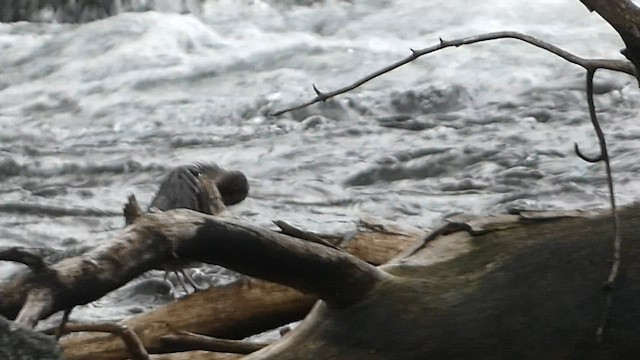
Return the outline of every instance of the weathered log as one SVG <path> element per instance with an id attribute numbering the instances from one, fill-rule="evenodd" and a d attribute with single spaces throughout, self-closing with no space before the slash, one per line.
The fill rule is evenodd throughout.
<path id="1" fill-rule="evenodd" d="M 315 302 L 316 298 L 284 286 L 257 280 L 249 280 L 244 282 L 221 288 L 213 288 L 203 292 L 195 293 L 150 312 L 127 319 L 123 323 L 136 332 L 141 338 L 146 348 L 152 353 L 159 351 L 163 348 L 161 337 L 181 330 L 225 338 L 238 339 L 303 318 Z M 112 335 L 85 333 L 71 335 L 61 339 L 61 346 L 66 360 L 124 359 L 129 356 L 124 344 Z"/>
<path id="2" fill-rule="evenodd" d="M 298 328 L 275 344 L 249 355 L 245 359 L 363 359 L 469 358 L 492 359 L 498 357 L 532 359 L 572 357 L 602 359 L 630 358 L 640 352 L 640 314 L 636 299 L 640 294 L 640 284 L 634 281 L 640 274 L 640 245 L 631 241 L 625 242 L 624 261 L 615 292 L 610 321 L 602 344 L 594 342 L 605 296 L 602 287 L 610 269 L 611 221 L 610 216 L 588 217 L 589 213 L 575 213 L 576 218 L 561 218 L 527 214 L 476 221 L 457 219 L 459 230 L 434 238 L 410 256 L 379 268 L 390 275 L 381 277 L 362 299 L 350 304 L 330 304 L 321 301 Z M 632 239 L 640 235 L 640 207 L 621 211 L 624 239 Z"/>
<path id="3" fill-rule="evenodd" d="M 614 295 L 609 324 L 606 329 L 603 343 L 596 343 L 595 338 L 605 297 L 602 286 L 608 275 L 611 258 L 611 216 L 569 218 L 545 220 L 508 219 L 509 224 L 473 234 L 467 229 L 437 237 L 413 255 L 380 268 L 393 276 L 382 279 L 365 299 L 347 307 L 339 308 L 320 302 L 299 327 L 281 341 L 248 356 L 246 360 L 267 359 L 421 359 L 435 358 L 458 359 L 493 359 L 497 358 L 540 359 L 574 358 L 589 359 L 630 359 L 640 354 L 640 306 L 637 301 L 640 294 L 640 244 L 632 240 L 640 236 L 640 208 L 634 207 L 621 212 L 625 242 L 624 259 Z"/>
<path id="4" fill-rule="evenodd" d="M 144 344 L 152 352 L 162 347 L 161 337 L 179 330 L 191 331 L 212 336 L 235 339 L 252 335 L 303 318 L 309 311 L 317 298 L 284 286 L 255 279 L 251 279 L 221 288 L 215 288 L 183 298 L 147 313 L 132 317 L 123 322 L 141 336 Z M 381 264 L 387 262 L 407 248 L 412 246 L 424 237 L 425 233 L 415 228 L 390 224 L 377 219 L 367 219 L 362 221 L 359 229 L 355 236 L 346 239 L 335 237 L 328 239 L 335 243 L 342 242 L 346 250 L 373 264 Z M 113 336 L 87 333 L 65 337 L 60 341 L 66 360 L 122 359 L 128 356 L 127 351 L 122 342 Z"/>

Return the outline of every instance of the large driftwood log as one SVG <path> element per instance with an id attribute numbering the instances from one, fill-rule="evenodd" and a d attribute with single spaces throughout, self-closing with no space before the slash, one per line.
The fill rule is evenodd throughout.
<path id="1" fill-rule="evenodd" d="M 594 336 L 604 299 L 601 283 L 606 279 L 610 263 L 610 221 L 609 217 L 556 219 L 550 220 L 529 214 L 479 221 L 455 220 L 455 226 L 435 237 L 407 257 L 375 269 L 342 252 L 326 246 L 264 231 L 233 221 L 223 220 L 186 210 L 176 210 L 158 214 L 146 214 L 124 232 L 123 239 L 140 238 L 127 244 L 149 244 L 149 238 L 165 253 L 168 241 L 181 256 L 191 256 L 198 249 L 197 260 L 215 262 L 302 289 L 324 298 L 299 328 L 279 342 L 251 355 L 247 359 L 274 358 L 283 359 L 326 358 L 357 359 L 361 358 L 408 359 L 432 357 L 459 358 L 493 358 L 500 356 L 519 358 L 555 358 L 573 355 L 595 358 L 624 358 L 639 351 L 640 321 L 635 300 L 640 293 L 640 284 L 631 281 L 640 273 L 639 249 L 636 242 L 626 241 L 625 256 L 611 311 L 611 318 L 603 344 L 595 344 Z M 622 212 L 625 239 L 634 239 L 640 232 L 640 209 L 632 208 Z M 285 271 L 298 255 L 312 266 L 304 270 L 291 273 Z M 354 271 L 360 280 L 349 279 L 326 284 L 317 279 L 325 274 L 332 279 L 348 276 L 348 271 Z M 251 255 L 254 262 L 267 262 L 265 271 L 246 264 L 246 258 L 239 258 L 243 252 Z M 319 282 L 319 286 L 300 284 L 305 275 Z M 234 252 L 233 260 L 219 261 L 222 253 Z M 310 270 L 335 267 L 332 271 L 318 273 Z M 272 256 L 281 261 L 270 270 Z M 58 264 L 53 269 L 61 272 L 69 267 Z M 347 291 L 335 293 L 335 286 L 344 286 Z M 353 281 L 362 281 L 363 285 L 353 288 Z M 276 247 L 275 253 L 268 250 L 270 246 Z M 239 243 L 243 248 L 235 251 Z"/>
<path id="2" fill-rule="evenodd" d="M 321 301 L 300 326 L 282 341 L 250 355 L 244 359 L 422 359 L 435 358 L 458 359 L 493 359 L 497 358 L 536 359 L 578 358 L 585 359 L 630 359 L 640 354 L 640 306 L 637 301 L 640 294 L 640 245 L 634 239 L 640 235 L 640 207 L 622 211 L 624 238 L 630 240 L 625 243 L 624 258 L 603 343 L 595 343 L 595 332 L 598 327 L 605 295 L 602 286 L 610 270 L 611 220 L 610 216 L 555 219 L 531 221 L 527 216 L 488 219 L 497 224 L 476 229 L 472 223 L 462 223 L 459 231 L 437 237 L 409 257 L 381 267 L 380 270 L 393 275 L 381 278 L 362 300 L 345 307 L 336 307 Z"/>
<path id="3" fill-rule="evenodd" d="M 204 292 L 196 293 L 147 313 L 132 317 L 122 322 L 139 333 L 146 347 L 152 352 L 162 348 L 161 336 L 183 330 L 219 337 L 236 339 L 246 337 L 303 318 L 309 311 L 317 299 L 288 287 L 256 279 L 252 279 L 221 288 L 213 288 Z M 407 248 L 414 246 L 425 236 L 424 232 L 414 228 L 386 223 L 377 219 L 366 219 L 361 222 L 356 236 L 345 239 L 338 237 L 326 237 L 334 243 L 340 242 L 346 251 L 353 254 L 370 263 L 377 265 L 387 262 Z M 127 357 L 127 349 L 119 339 L 110 335 L 85 333 L 69 336 L 62 339 L 61 343 L 66 360 L 121 359 Z"/>
<path id="4" fill-rule="evenodd" d="M 640 284 L 634 281 L 640 274 L 640 245 L 632 241 L 626 241 L 624 261 L 615 292 L 610 321 L 602 344 L 595 343 L 595 331 L 598 326 L 605 295 L 602 286 L 610 268 L 611 222 L 610 216 L 566 218 L 533 213 L 468 220 L 453 219 L 453 225 L 414 250 L 411 255 L 378 268 L 379 274 L 365 280 L 371 287 L 365 289 L 361 297 L 348 296 L 349 301 L 334 301 L 332 296 L 319 303 L 299 327 L 279 342 L 250 355 L 245 359 L 363 359 L 469 358 L 492 359 L 499 357 L 532 359 L 573 357 L 603 359 L 627 358 L 640 352 L 640 315 L 636 299 L 640 294 Z M 623 238 L 632 239 L 640 235 L 640 207 L 622 210 Z M 310 243 L 305 246 L 324 248 L 318 256 L 344 254 L 333 249 Z M 154 216 L 189 218 L 196 214 L 178 211 Z M 290 284 L 298 280 L 300 275 L 294 274 Z M 255 243 L 245 242 L 245 246 L 252 247 Z M 259 241 L 256 249 L 264 249 Z M 181 238 L 174 231 L 172 237 Z"/>

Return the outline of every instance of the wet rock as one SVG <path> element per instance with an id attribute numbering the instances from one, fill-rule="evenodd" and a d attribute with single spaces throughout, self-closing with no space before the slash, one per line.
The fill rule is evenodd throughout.
<path id="1" fill-rule="evenodd" d="M 380 125 L 384 127 L 404 129 L 408 130 L 417 131 L 429 129 L 434 127 L 438 125 L 431 120 L 427 118 L 423 117 L 419 118 L 415 118 L 409 115 L 393 115 L 389 116 L 380 117 L 376 119 Z"/>
<path id="2" fill-rule="evenodd" d="M 0 158 L 0 178 L 5 177 L 15 176 L 20 175 L 21 167 L 13 158 L 9 157 Z"/>
<path id="3" fill-rule="evenodd" d="M 475 190 L 480 190 L 485 189 L 490 185 L 471 179 L 462 179 L 462 180 L 450 183 L 447 183 L 440 186 L 440 190 L 446 192 L 457 192 Z"/>
<path id="4" fill-rule="evenodd" d="M 321 115 L 313 115 L 308 117 L 301 122 L 299 126 L 304 130 L 314 129 L 321 128 L 325 125 L 333 122 L 332 120 L 328 118 Z"/>
<path id="5" fill-rule="evenodd" d="M 391 105 L 398 113 L 415 114 L 425 114 L 444 113 L 459 110 L 465 108 L 470 100 L 470 97 L 464 87 L 453 85 L 454 86 L 438 87 L 432 86 L 425 89 L 417 90 L 411 90 L 399 93 L 395 93 L 391 95 Z"/>
<path id="6" fill-rule="evenodd" d="M 52 187 L 47 187 L 39 189 L 33 191 L 33 195 L 42 197 L 46 198 L 50 198 L 62 195 L 64 195 L 68 194 L 68 190 L 66 187 L 62 186 L 50 186 Z"/>
<path id="7" fill-rule="evenodd" d="M 47 336 L 16 324 L 0 316 L 0 358 L 4 360 L 63 360 L 58 345 L 53 336 Z"/>

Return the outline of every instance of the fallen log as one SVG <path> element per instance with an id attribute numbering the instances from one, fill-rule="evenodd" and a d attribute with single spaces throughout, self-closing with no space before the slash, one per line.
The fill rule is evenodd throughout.
<path id="1" fill-rule="evenodd" d="M 640 273 L 640 249 L 636 242 L 625 241 L 624 260 L 614 295 L 610 318 L 602 344 L 595 341 L 605 295 L 602 286 L 610 269 L 611 219 L 605 215 L 594 217 L 589 213 L 549 214 L 524 214 L 478 219 L 454 219 L 457 229 L 432 238 L 407 256 L 377 269 L 385 275 L 375 277 L 373 286 L 364 290 L 363 296 L 347 302 L 335 301 L 331 296 L 318 303 L 301 325 L 280 341 L 250 355 L 245 359 L 363 359 L 469 358 L 490 359 L 498 357 L 531 359 L 571 357 L 605 359 L 627 358 L 640 352 L 640 345 L 636 340 L 640 335 L 640 315 L 636 299 L 640 292 L 640 284 L 633 281 Z M 640 207 L 621 210 L 624 239 L 632 239 L 640 235 Z M 338 252 L 326 247 L 325 251 Z"/>
<path id="2" fill-rule="evenodd" d="M 242 359 L 420 359 L 435 358 L 458 359 L 493 359 L 497 358 L 542 359 L 574 358 L 589 359 L 630 359 L 640 354 L 640 306 L 637 301 L 640 290 L 640 246 L 634 239 L 640 236 L 640 207 L 621 210 L 625 242 L 623 263 L 614 293 L 610 316 L 602 343 L 597 343 L 595 337 L 605 299 L 603 284 L 609 273 L 611 258 L 611 216 L 530 220 L 523 216 L 492 219 L 495 225 L 474 233 L 472 225 L 449 234 L 436 237 L 412 255 L 383 266 L 379 269 L 393 276 L 381 278 L 361 301 L 341 307 L 320 301 L 298 328 L 282 340 Z"/>
<path id="3" fill-rule="evenodd" d="M 638 285 L 628 280 L 638 273 L 638 250 L 636 244 L 626 245 L 625 259 L 611 309 L 611 319 L 604 343 L 597 344 L 588 336 L 596 326 L 605 297 L 600 286 L 610 266 L 607 254 L 610 221 L 606 217 L 569 219 L 525 214 L 486 219 L 456 220 L 394 263 L 377 269 L 334 247 L 264 230 L 230 219 L 222 219 L 185 210 L 143 215 L 135 211 L 134 223 L 113 243 L 49 266 L 36 257 L 24 256 L 24 262 L 30 264 L 33 273 L 17 278 L 0 288 L 0 310 L 15 309 L 26 299 L 17 321 L 33 324 L 53 311 L 71 307 L 93 297 L 98 297 L 137 272 L 151 269 L 176 257 L 218 264 L 299 289 L 323 299 L 300 327 L 282 341 L 250 355 L 248 359 L 275 358 L 417 358 L 433 356 L 451 358 L 493 358 L 500 356 L 523 358 L 563 357 L 567 356 L 625 358 L 640 350 L 634 340 L 639 334 L 633 299 L 638 295 Z M 625 238 L 637 236 L 639 209 L 633 207 L 623 212 Z M 151 324 L 175 331 L 163 321 Z"/>
<path id="4" fill-rule="evenodd" d="M 137 333 L 147 348 L 153 352 L 162 348 L 161 337 L 182 330 L 224 338 L 239 339 L 301 319 L 309 312 L 317 298 L 285 286 L 256 279 L 249 279 L 221 288 L 214 288 L 188 296 L 147 313 L 132 317 L 122 322 Z M 345 239 L 338 236 L 324 237 L 333 242 L 342 244 L 346 251 L 357 255 L 364 260 L 375 265 L 385 263 L 424 238 L 425 233 L 415 228 L 388 223 L 379 219 L 369 218 L 362 220 L 356 234 Z M 127 350 L 122 341 L 111 335 L 84 333 L 61 338 L 61 345 L 66 360 L 117 359 L 122 359 L 128 356 Z"/>
<path id="5" fill-rule="evenodd" d="M 378 358 L 382 359 L 449 358 L 555 358 L 573 356 L 592 358 L 626 358 L 640 351 L 640 318 L 635 299 L 640 293 L 640 285 L 632 280 L 640 274 L 640 250 L 636 242 L 625 241 L 623 264 L 615 290 L 610 319 L 602 344 L 596 343 L 594 337 L 605 297 L 602 287 L 610 268 L 611 227 L 610 216 L 588 217 L 589 213 L 568 214 L 577 218 L 562 218 L 525 214 L 485 219 L 454 219 L 457 229 L 442 233 L 417 248 L 409 255 L 375 269 L 341 251 L 323 245 L 264 231 L 241 223 L 184 210 L 173 210 L 164 213 L 144 215 L 122 234 L 125 240 L 134 234 L 142 238 L 128 244 L 142 244 L 171 242 L 181 258 L 194 256 L 197 260 L 217 263 L 304 290 L 323 299 L 299 327 L 280 341 L 250 355 L 246 359 Z M 621 210 L 624 239 L 632 239 L 640 235 L 640 207 Z M 247 264 L 247 257 L 267 268 Z M 60 271 L 69 268 L 58 263 L 53 268 Z M 297 258 L 300 266 L 309 265 L 304 271 L 297 271 Z M 310 285 L 304 281 L 306 277 L 314 280 Z M 166 327 L 166 323 L 154 323 Z"/>

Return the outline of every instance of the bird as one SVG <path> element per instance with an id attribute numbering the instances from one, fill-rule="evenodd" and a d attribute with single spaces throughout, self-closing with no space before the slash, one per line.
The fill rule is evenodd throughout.
<path id="1" fill-rule="evenodd" d="M 225 206 L 234 205 L 244 200 L 248 194 L 250 188 L 246 177 L 241 171 L 228 171 L 213 163 L 196 163 L 191 165 L 179 166 L 171 171 L 162 182 L 158 191 L 150 203 L 148 210 L 156 209 L 162 211 L 180 208 L 184 208 L 213 215 L 210 204 L 203 203 L 203 193 L 207 190 L 202 187 L 201 180 L 217 187 Z"/>
<path id="2" fill-rule="evenodd" d="M 183 208 L 207 214 L 214 215 L 225 210 L 226 206 L 234 205 L 244 200 L 249 193 L 249 185 L 246 177 L 241 171 L 229 171 L 212 162 L 207 162 L 180 166 L 175 168 L 165 177 L 146 211 L 152 212 Z M 179 274 L 197 291 L 205 289 L 195 283 L 192 277 L 183 270 L 188 266 L 193 266 L 193 262 L 186 262 L 178 260 L 166 264 L 162 267 L 165 271 L 164 279 L 166 280 L 171 271 L 175 274 L 184 290 L 188 294 L 186 285 Z M 219 193 L 219 197 L 212 193 L 216 188 Z"/>

